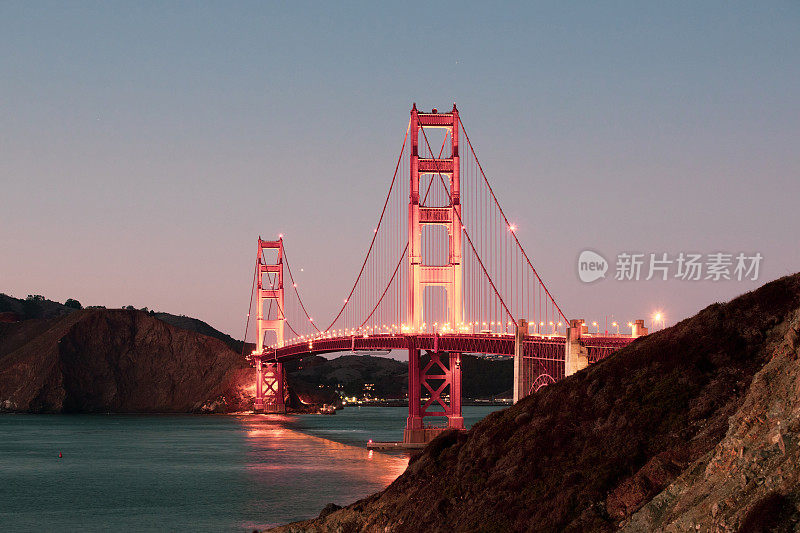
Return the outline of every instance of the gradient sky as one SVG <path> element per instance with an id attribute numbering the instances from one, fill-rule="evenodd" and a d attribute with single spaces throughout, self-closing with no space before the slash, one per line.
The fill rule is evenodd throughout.
<path id="1" fill-rule="evenodd" d="M 131 305 L 198 317 L 235 336 L 242 337 L 257 237 L 282 233 L 310 308 L 327 322 L 354 280 L 386 193 L 411 107 L 447 109 L 454 100 L 503 207 L 519 228 L 519 237 L 567 316 L 601 321 L 606 314 L 625 321 L 665 310 L 668 324 L 800 268 L 800 2 L 557 2 L 496 5 L 492 3 L 190 2 L 4 2 L 0 3 L 0 291 L 19 297 L 36 292 L 58 301 L 76 297 L 85 305 Z M 576 258 L 587 247 L 613 260 L 618 252 L 759 252 L 765 257 L 759 282 L 602 281 L 586 286 L 576 276 Z"/>

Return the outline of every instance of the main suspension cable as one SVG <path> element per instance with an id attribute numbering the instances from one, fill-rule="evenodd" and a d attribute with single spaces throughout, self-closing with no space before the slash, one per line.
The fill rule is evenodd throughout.
<path id="1" fill-rule="evenodd" d="M 349 303 L 359 281 L 363 273 L 371 252 L 372 252 L 380 227 L 382 223 L 391 194 L 394 187 L 410 129 L 410 120 L 407 128 L 392 180 L 389 191 L 385 200 L 377 226 L 375 230 L 369 247 L 357 277 L 340 310 L 328 327 L 323 331 L 326 332 L 330 330 L 342 314 Z"/>
<path id="2" fill-rule="evenodd" d="M 243 339 L 242 354 L 240 355 L 244 358 L 247 342 L 247 335 L 249 328 L 250 317 L 252 309 L 253 298 L 255 290 L 257 271 L 258 273 L 258 266 L 259 261 L 257 256 L 255 264 L 253 279 L 251 286 L 251 290 L 250 301 L 247 315 L 245 331 Z"/>
<path id="3" fill-rule="evenodd" d="M 472 145 L 465 127 L 459 116 L 459 123 L 470 148 L 476 163 L 492 197 L 507 227 L 511 226 L 487 178 L 475 151 Z M 524 249 L 518 239 L 515 231 L 511 231 L 513 237 L 523 256 L 539 282 L 546 293 L 548 297 L 566 322 L 569 322 L 566 316 L 562 311 L 549 291 L 533 265 Z"/>
<path id="4" fill-rule="evenodd" d="M 363 327 L 373 315 L 384 298 L 387 292 L 394 280 L 401 264 L 408 251 L 409 243 L 407 239 L 405 247 L 386 287 L 374 307 L 366 318 L 358 327 L 359 328 Z M 425 205 L 433 184 L 433 179 L 431 179 L 428 184 L 425 194 L 422 200 L 422 205 Z M 445 135 L 438 157 L 441 158 L 448 136 Z"/>
<path id="5" fill-rule="evenodd" d="M 317 331 L 321 333 L 321 332 L 314 322 L 312 317 L 308 313 L 299 292 L 297 285 L 294 281 L 288 258 L 285 249 L 285 244 L 283 247 L 283 258 L 286 264 L 287 270 L 295 293 L 297 297 L 301 307 L 306 317 L 312 325 Z"/>
<path id="6" fill-rule="evenodd" d="M 516 323 L 513 313 L 509 309 L 502 297 L 499 293 L 480 256 L 474 246 L 467 230 L 463 225 L 460 214 L 455 208 L 453 211 L 457 217 L 462 231 L 468 242 L 491 286 L 506 312 Z M 445 188 L 448 194 L 450 201 L 450 205 L 454 206 L 453 201 L 452 192 L 447 188 L 440 170 L 439 167 L 439 161 L 437 158 L 434 162 L 436 170 L 442 184 Z M 428 150 L 432 152 L 424 127 L 421 128 Z"/>

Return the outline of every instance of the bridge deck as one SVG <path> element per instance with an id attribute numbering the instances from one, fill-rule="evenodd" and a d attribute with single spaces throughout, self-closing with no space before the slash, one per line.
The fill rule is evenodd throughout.
<path id="1" fill-rule="evenodd" d="M 354 351 L 418 349 L 422 350 L 467 353 L 479 353 L 514 356 L 514 335 L 503 334 L 388 334 L 327 337 L 322 337 L 290 343 L 279 348 L 265 350 L 265 355 L 268 359 L 283 362 L 314 354 Z M 563 362 L 565 340 L 564 336 L 528 336 L 523 342 L 523 356 Z M 607 354 L 627 345 L 635 339 L 628 336 L 584 336 L 580 339 L 588 349 L 591 363 L 601 359 Z"/>

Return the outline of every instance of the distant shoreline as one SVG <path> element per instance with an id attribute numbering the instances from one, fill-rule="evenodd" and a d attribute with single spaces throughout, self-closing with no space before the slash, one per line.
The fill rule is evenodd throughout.
<path id="1" fill-rule="evenodd" d="M 408 407 L 408 403 L 407 400 L 369 400 L 371 401 L 352 402 L 354 403 L 349 402 L 343 405 L 343 407 L 359 407 L 363 406 L 370 407 Z M 513 403 L 511 399 L 504 400 L 478 399 L 471 399 L 469 400 L 462 400 L 461 405 L 464 406 L 509 406 Z"/>

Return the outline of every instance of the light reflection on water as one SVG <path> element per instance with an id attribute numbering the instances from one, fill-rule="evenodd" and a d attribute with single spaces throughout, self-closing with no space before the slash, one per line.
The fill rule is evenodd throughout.
<path id="1" fill-rule="evenodd" d="M 405 456 L 373 453 L 362 447 L 337 442 L 291 429 L 297 418 L 277 415 L 253 415 L 237 417 L 245 430 L 247 449 L 247 469 L 254 492 L 248 496 L 248 505 L 255 507 L 266 504 L 265 496 L 271 495 L 269 503 L 272 515 L 280 519 L 261 524 L 248 521 L 241 524 L 246 528 L 266 526 L 315 516 L 325 504 L 332 502 L 342 505 L 367 496 L 386 487 L 405 470 L 409 459 Z M 314 501 L 313 511 L 308 512 L 309 501 Z"/>

